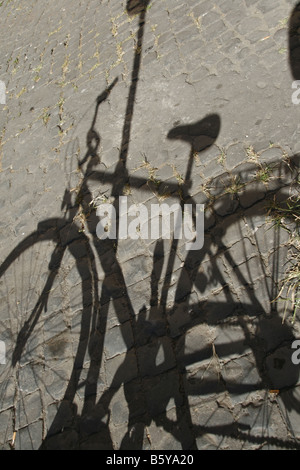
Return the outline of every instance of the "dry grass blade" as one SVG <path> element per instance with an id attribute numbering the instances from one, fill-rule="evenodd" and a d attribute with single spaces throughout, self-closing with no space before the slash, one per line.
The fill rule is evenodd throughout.
<path id="1" fill-rule="evenodd" d="M 293 196 L 282 204 L 277 203 L 275 198 L 269 209 L 268 214 L 274 226 L 288 231 L 289 235 L 289 247 L 288 266 L 285 278 L 281 281 L 279 293 L 273 302 L 283 301 L 285 302 L 285 306 L 283 318 L 283 322 L 286 320 L 288 309 L 290 309 L 292 313 L 292 322 L 295 322 L 297 311 L 300 306 L 300 238 L 299 234 L 300 216 L 300 202 L 299 197 Z"/>

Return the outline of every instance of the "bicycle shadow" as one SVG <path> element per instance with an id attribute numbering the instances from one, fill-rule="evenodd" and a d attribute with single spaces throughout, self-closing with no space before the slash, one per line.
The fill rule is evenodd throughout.
<path id="1" fill-rule="evenodd" d="M 215 221 L 206 230 L 205 242 L 202 250 L 189 252 L 180 271 L 174 297 L 174 305 L 170 308 L 167 301 L 177 248 L 173 241 L 171 252 L 165 253 L 164 241 L 158 241 L 154 253 L 150 286 L 151 290 L 150 305 L 143 308 L 130 320 L 135 340 L 133 344 L 121 319 L 120 334 L 127 345 L 127 351 L 108 388 L 96 403 L 97 383 L 103 358 L 104 339 L 106 330 L 109 300 L 124 298 L 125 281 L 120 284 L 120 289 L 110 285 L 112 278 L 108 279 L 100 294 L 95 257 L 88 238 L 72 223 L 79 206 L 70 202 L 70 193 L 66 191 L 63 205 L 70 214 L 63 219 L 53 219 L 39 223 L 38 233 L 24 241 L 3 263 L 0 270 L 1 275 L 18 256 L 39 237 L 43 239 L 56 237 L 57 247 L 49 264 L 49 276 L 39 302 L 19 334 L 13 358 L 14 366 L 20 359 L 29 336 L 34 333 L 34 328 L 45 305 L 66 248 L 72 252 L 82 284 L 82 315 L 79 344 L 68 386 L 55 419 L 41 448 L 84 448 L 113 449 L 115 444 L 110 432 L 111 403 L 122 387 L 128 408 L 128 428 L 120 443 L 120 449 L 139 449 L 147 447 L 145 432 L 153 423 L 174 437 L 184 449 L 195 448 L 196 440 L 210 431 L 219 436 L 234 436 L 259 444 L 259 438 L 244 433 L 249 426 L 237 421 L 218 426 L 193 424 L 189 402 L 190 397 L 205 397 L 222 393 L 239 396 L 259 390 L 284 389 L 286 407 L 299 411 L 299 404 L 292 400 L 290 390 L 298 381 L 298 369 L 292 366 L 282 375 L 282 368 L 269 370 L 265 364 L 269 354 L 276 363 L 275 347 L 290 345 L 295 338 L 289 326 L 281 324 L 281 319 L 274 309 L 271 318 L 266 315 L 265 306 L 258 298 L 248 269 L 241 271 L 236 259 L 223 241 L 228 231 L 249 215 L 248 224 L 252 215 L 266 214 L 265 202 L 276 194 L 283 202 L 287 197 L 291 182 L 296 179 L 299 157 L 294 155 L 288 162 L 274 162 L 274 179 L 272 188 L 257 198 L 257 189 L 249 190 L 247 180 L 244 191 L 231 197 L 237 204 L 228 204 L 228 193 L 224 192 L 229 175 L 223 175 L 210 182 L 216 199 L 213 205 Z M 213 359 L 213 348 L 219 358 L 242 355 L 251 350 L 253 354 L 252 368 L 257 370 L 258 382 L 223 380 L 213 365 L 211 377 L 189 377 L 190 371 L 198 364 L 208 365 Z M 186 353 L 186 335 L 201 325 L 224 326 L 225 331 L 231 320 L 239 327 L 239 339 L 229 343 L 203 342 L 190 354 Z M 169 137 L 190 140 L 193 156 L 196 142 L 200 151 L 217 138 L 219 126 L 217 117 L 213 114 L 212 119 L 206 117 L 201 124 L 177 128 L 169 133 Z M 222 256 L 244 289 L 247 300 L 239 301 L 230 290 L 228 281 L 218 267 L 219 256 Z M 80 385 L 80 379 L 87 350 L 91 361 L 87 380 L 83 412 L 79 415 L 74 399 Z M 222 287 L 223 300 L 212 301 L 209 297 L 195 302 L 194 290 L 197 289 L 200 295 L 218 286 Z M 105 254 L 112 276 L 115 266 L 111 266 L 111 240 L 106 244 L 99 240 L 97 255 Z M 183 187 L 177 187 L 185 202 L 193 202 L 188 193 L 190 181 L 188 177 Z M 87 195 L 87 208 L 91 198 L 87 178 L 82 184 L 81 202 Z M 90 148 L 90 130 L 87 141 L 88 153 L 92 154 L 92 161 L 98 158 L 95 147 Z M 92 216 L 88 231 L 95 234 L 97 221 Z M 274 445 L 297 446 L 272 439 L 268 441 Z M 63 242 L 59 235 L 67 229 L 69 238 Z M 81 265 L 83 252 L 90 265 Z M 248 323 L 256 319 L 255 334 Z M 249 166 L 237 176 L 245 178 L 245 170 L 251 174 Z M 209 255 L 209 269 L 201 269 Z M 137 188 L 146 187 L 146 181 L 140 180 Z M 214 137 L 204 135 L 212 128 Z M 88 167 L 87 176 L 94 169 L 93 164 Z M 245 207 L 245 194 L 251 207 Z M 132 311 L 127 304 L 129 318 Z M 286 362 L 286 355 L 278 359 Z M 278 336 L 274 342 L 274 330 Z M 99 135 L 94 141 L 100 143 Z M 269 301 L 275 299 L 270 294 Z M 174 404 L 170 409 L 170 399 Z"/>
<path id="2" fill-rule="evenodd" d="M 294 386 L 298 383 L 299 371 L 288 362 L 287 352 L 295 336 L 289 324 L 282 325 L 276 304 L 270 305 L 276 295 L 271 284 L 278 282 L 278 245 L 273 246 L 274 264 L 268 272 L 266 265 L 266 254 L 247 250 L 260 247 L 258 240 L 265 230 L 263 224 L 251 227 L 252 218 L 265 216 L 266 202 L 276 195 L 283 202 L 288 199 L 290 184 L 298 179 L 299 155 L 282 162 L 275 161 L 271 187 L 260 192 L 251 185 L 257 166 L 245 166 L 233 175 L 245 182 L 241 192 L 228 193 L 226 183 L 232 184 L 231 175 L 224 174 L 211 181 L 211 215 L 207 217 L 204 247 L 200 250 L 187 253 L 179 270 L 176 264 L 178 248 L 182 250 L 180 243 L 174 239 L 167 251 L 163 241 L 157 240 L 150 277 L 150 303 L 141 307 L 138 313 L 134 311 L 120 264 L 116 255 L 117 242 L 98 240 L 96 233 L 98 220 L 95 213 L 90 211 L 93 198 L 88 184 L 91 179 L 112 183 L 112 195 L 116 198 L 123 194 L 123 189 L 128 180 L 126 164 L 140 60 L 140 54 L 136 54 L 118 164 L 112 177 L 98 169 L 100 137 L 95 128 L 100 103 L 109 96 L 108 90 L 98 99 L 91 127 L 87 136 L 87 152 L 79 166 L 87 166 L 76 202 L 72 204 L 70 192 L 66 190 L 63 206 L 66 210 L 66 219 L 52 219 L 41 222 L 35 235 L 29 237 L 17 247 L 1 266 L 0 275 L 38 238 L 55 240 L 58 246 L 49 264 L 49 273 L 42 295 L 19 335 L 13 357 L 13 367 L 17 364 L 47 302 L 66 249 L 71 250 L 81 282 L 82 312 L 80 334 L 68 385 L 41 449 L 115 449 L 117 440 L 120 450 L 151 448 L 151 426 L 164 430 L 182 449 L 196 449 L 204 435 L 229 436 L 251 443 L 299 448 L 297 442 L 251 434 L 251 423 L 227 411 L 221 425 L 215 421 L 214 410 L 209 414 L 201 400 L 211 396 L 215 402 L 223 393 L 233 397 L 263 390 L 280 389 L 285 407 L 300 412 L 298 401 L 292 395 Z M 185 181 L 181 186 L 169 184 L 170 192 L 179 194 L 182 202 L 195 203 L 189 193 L 194 155 L 208 148 L 217 139 L 220 128 L 219 115 L 212 115 L 196 123 L 171 129 L 167 137 L 188 142 L 191 147 Z M 119 339 L 123 338 L 126 348 L 107 388 L 98 400 L 97 390 L 99 374 L 104 360 L 104 343 L 111 301 L 114 305 L 119 321 Z M 127 418 L 120 428 L 118 439 L 113 435 L 116 400 L 121 389 L 124 395 L 121 405 L 126 407 Z M 247 374 L 235 377 L 222 367 L 222 360 L 240 365 L 245 357 L 250 357 Z M 86 217 L 86 225 L 92 237 L 95 251 L 91 248 L 90 239 L 73 224 L 80 202 Z M 145 4 L 129 2 L 129 8 L 140 15 L 139 46 L 142 46 Z M 85 385 L 84 403 L 80 414 L 75 403 L 76 392 Z M 96 257 L 100 260 L 105 276 L 100 293 Z M 257 288 L 265 276 L 270 282 L 264 299 Z M 81 376 L 87 352 L 90 362 L 87 378 L 82 383 Z M 131 179 L 131 185 L 141 188 L 147 187 L 147 179 Z M 252 277 L 253 261 L 260 267 L 259 276 Z M 234 244 L 227 242 L 236 231 L 238 236 Z M 233 289 L 228 277 L 238 283 L 238 290 Z M 250 226 L 247 238 L 242 226 Z M 239 251 L 236 259 L 234 246 L 239 243 Z M 171 279 L 175 271 L 178 276 L 176 283 Z M 126 313 L 120 311 L 119 299 Z M 124 317 L 129 319 L 130 333 Z M 193 403 L 194 397 L 201 397 L 200 401 Z M 169 295 L 173 300 L 171 307 L 168 301 Z M 212 335 L 210 328 L 219 329 Z M 67 231 L 67 239 L 61 235 Z"/>
<path id="3" fill-rule="evenodd" d="M 274 307 L 271 318 L 267 315 L 265 305 L 258 299 L 252 281 L 240 269 L 230 250 L 221 241 L 229 229 L 247 215 L 247 210 L 252 214 L 266 213 L 265 202 L 275 194 L 285 201 L 291 181 L 296 178 L 300 157 L 294 156 L 286 163 L 274 162 L 274 168 L 277 172 L 271 191 L 267 191 L 248 209 L 239 203 L 226 217 L 219 215 L 229 210 L 227 194 L 223 194 L 225 175 L 210 183 L 217 194 L 218 208 L 214 225 L 206 233 L 205 244 L 202 250 L 188 253 L 176 287 L 174 307 L 169 308 L 166 301 L 170 288 L 170 278 L 173 274 L 174 258 L 171 253 L 165 253 L 163 241 L 156 242 L 151 277 L 151 298 L 149 307 L 144 306 L 131 321 L 134 343 L 130 342 L 128 330 L 120 325 L 120 334 L 129 347 L 107 390 L 103 393 L 99 401 L 95 402 L 97 379 L 102 361 L 104 339 L 100 339 L 99 332 L 104 336 L 106 329 L 97 327 L 98 337 L 88 347 L 88 333 L 93 315 L 90 309 L 83 318 L 82 329 L 85 333 L 86 342 L 75 362 L 77 366 L 77 379 L 70 382 L 71 396 L 67 393 L 64 400 L 64 412 L 58 413 L 43 448 L 65 447 L 67 434 L 76 430 L 76 440 L 72 447 L 112 449 L 114 444 L 109 428 L 112 401 L 122 387 L 128 409 L 128 428 L 120 443 L 120 449 L 141 449 L 147 447 L 144 435 L 153 422 L 174 437 L 184 449 L 194 448 L 196 439 L 209 432 L 222 436 L 234 436 L 258 444 L 265 439 L 245 434 L 250 427 L 242 422 L 233 422 L 219 426 L 196 426 L 192 421 L 188 397 L 207 396 L 223 393 L 239 396 L 260 390 L 281 389 L 287 407 L 299 410 L 298 402 L 291 402 L 290 388 L 297 384 L 299 375 L 297 368 L 289 365 L 289 371 L 266 366 L 266 358 L 271 355 L 273 361 L 278 362 L 272 351 L 278 347 L 289 348 L 295 336 L 289 326 L 281 324 L 281 320 Z M 215 379 L 188 379 L 188 368 L 212 360 L 213 342 L 190 354 L 185 353 L 185 335 L 198 325 L 224 326 L 225 331 L 231 319 L 238 325 L 240 333 L 239 340 L 226 344 L 221 343 L 214 346 L 218 357 L 249 354 L 250 349 L 253 354 L 252 368 L 257 371 L 258 382 L 221 380 L 215 370 Z M 90 369 L 89 387 L 83 413 L 72 417 L 72 425 L 69 429 L 65 420 L 66 408 L 70 410 L 79 381 L 80 369 L 87 347 L 98 350 L 98 356 L 93 356 L 93 364 Z M 228 282 L 218 267 L 218 252 L 222 254 L 243 287 L 248 301 L 237 301 L 228 287 Z M 222 286 L 226 301 L 214 302 L 209 299 L 191 305 L 191 298 L 195 285 L 201 293 L 216 286 Z M 209 276 L 199 272 L 207 254 L 211 255 Z M 271 437 L 268 444 L 295 448 L 298 444 L 277 440 Z M 245 191 L 250 201 L 257 198 L 256 190 L 250 191 Z M 169 258 L 163 279 L 162 273 L 164 262 L 168 254 Z M 248 324 L 256 320 L 255 334 Z M 168 135 L 182 136 L 183 128 L 179 132 L 172 132 Z M 103 294 L 98 313 L 102 318 Z M 171 411 L 168 407 L 171 399 L 176 406 Z M 218 246 L 218 251 L 212 255 L 212 245 Z M 176 420 L 169 418 L 170 411 L 176 414 Z M 188 194 L 188 187 L 181 189 L 181 194 Z M 197 124 L 196 128 L 202 130 L 198 137 L 203 136 L 203 128 Z M 269 292 L 270 311 L 273 298 Z M 164 358 L 160 364 L 156 363 L 159 356 Z M 104 307 L 110 302 L 106 297 Z M 274 341 L 274 330 L 278 336 Z M 177 247 L 173 246 L 173 256 Z M 286 355 L 281 360 L 286 361 Z"/>

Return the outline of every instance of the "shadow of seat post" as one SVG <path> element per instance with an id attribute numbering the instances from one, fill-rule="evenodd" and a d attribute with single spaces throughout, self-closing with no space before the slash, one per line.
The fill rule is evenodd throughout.
<path id="1" fill-rule="evenodd" d="M 189 198 L 189 189 L 192 183 L 191 178 L 193 165 L 196 153 L 199 153 L 207 149 L 214 144 L 220 132 L 221 122 L 220 116 L 216 114 L 212 114 L 207 116 L 203 119 L 193 124 L 178 126 L 172 129 L 168 134 L 168 139 L 173 140 L 180 140 L 189 143 L 191 148 L 189 156 L 187 168 L 183 185 L 182 184 L 181 206 L 183 212 L 185 203 Z M 179 241 L 174 238 L 172 244 L 171 252 L 169 258 L 168 265 L 161 298 L 161 305 L 165 308 L 166 306 L 168 287 L 174 266 L 176 253 Z M 193 214 L 195 209 L 193 206 Z"/>
<path id="2" fill-rule="evenodd" d="M 221 120 L 219 114 L 210 114 L 203 119 L 195 123 L 186 125 L 177 126 L 170 131 L 167 136 L 169 140 L 180 140 L 189 144 L 191 148 L 184 184 L 186 189 L 191 181 L 192 170 L 195 154 L 198 154 L 212 146 L 216 140 L 220 132 L 221 126 Z"/>
<path id="3" fill-rule="evenodd" d="M 221 126 L 220 116 L 216 114 L 212 114 L 207 116 L 203 119 L 193 124 L 178 126 L 172 129 L 168 134 L 168 139 L 173 140 L 180 140 L 188 143 L 191 147 L 184 182 L 182 186 L 181 203 L 182 213 L 184 210 L 184 205 L 189 197 L 189 189 L 192 183 L 192 170 L 195 157 L 195 154 L 203 151 L 213 145 L 219 135 Z M 185 422 L 188 429 L 192 430 L 193 427 L 188 398 L 185 392 L 184 381 L 184 370 L 179 376 L 179 387 L 182 392 L 182 398 L 175 396 L 176 412 L 178 422 Z M 160 303 L 165 319 L 167 312 L 167 301 L 168 293 L 175 262 L 178 245 L 178 239 L 173 238 L 171 249 L 167 265 L 166 273 L 162 289 Z M 190 449 L 197 450 L 197 445 L 194 436 L 193 441 L 190 445 Z M 164 429 L 169 430 L 167 417 L 165 416 L 163 422 Z M 177 363 L 176 352 L 174 348 L 175 357 Z M 181 282 L 179 278 L 179 287 Z"/>

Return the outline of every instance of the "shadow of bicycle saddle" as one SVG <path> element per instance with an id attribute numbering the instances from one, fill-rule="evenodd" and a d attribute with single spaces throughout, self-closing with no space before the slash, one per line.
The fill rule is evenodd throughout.
<path id="1" fill-rule="evenodd" d="M 221 120 L 219 115 L 215 114 L 212 114 L 207 116 L 203 119 L 193 124 L 183 125 L 175 127 L 168 133 L 168 139 L 173 140 L 181 140 L 187 142 L 191 145 L 193 152 L 200 152 L 209 147 L 215 142 L 220 132 L 221 126 Z"/>

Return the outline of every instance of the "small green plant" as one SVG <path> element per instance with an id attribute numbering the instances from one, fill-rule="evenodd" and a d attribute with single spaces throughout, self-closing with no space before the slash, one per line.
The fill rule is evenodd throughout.
<path id="1" fill-rule="evenodd" d="M 257 170 L 256 175 L 256 180 L 261 182 L 266 183 L 270 180 L 271 172 L 271 167 L 267 165 L 261 165 L 259 169 Z"/>
<path id="2" fill-rule="evenodd" d="M 50 119 L 51 115 L 49 112 L 49 108 L 44 108 L 42 118 L 44 124 L 46 127 Z"/>
<path id="3" fill-rule="evenodd" d="M 239 177 L 240 176 L 234 175 L 231 179 L 231 181 L 226 185 L 225 189 L 225 193 L 234 194 L 236 194 L 242 190 L 244 186 L 244 183 L 242 183 Z"/>
<path id="4" fill-rule="evenodd" d="M 218 158 L 218 164 L 223 165 L 225 164 L 226 160 L 226 153 L 225 149 L 221 149 L 221 152 Z"/>
<path id="5" fill-rule="evenodd" d="M 252 145 L 251 145 L 247 148 L 246 149 L 246 153 L 249 161 L 256 162 L 258 161 L 259 157 L 257 153 Z"/>
<path id="6" fill-rule="evenodd" d="M 129 183 L 127 183 L 124 188 L 123 190 L 123 194 L 124 196 L 128 196 L 132 194 L 132 192 L 131 187 Z"/>
<path id="7" fill-rule="evenodd" d="M 279 293 L 273 302 L 284 301 L 285 305 L 283 320 L 284 323 L 289 307 L 292 312 L 292 322 L 295 323 L 297 311 L 300 306 L 300 236 L 299 232 L 300 222 L 300 202 L 299 197 L 294 196 L 289 198 L 288 200 L 280 204 L 274 199 L 271 204 L 268 213 L 274 226 L 286 230 L 289 234 L 289 253 L 288 266 L 285 277 L 279 287 Z"/>
<path id="8" fill-rule="evenodd" d="M 34 78 L 33 78 L 36 83 L 41 79 L 40 73 L 43 67 L 43 66 L 44 65 L 40 64 L 35 68 L 33 70 L 34 74 L 35 72 Z"/>

